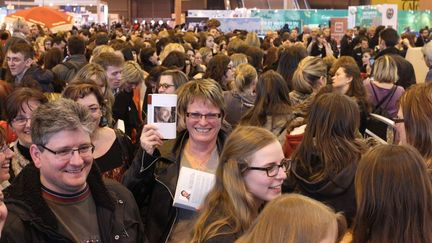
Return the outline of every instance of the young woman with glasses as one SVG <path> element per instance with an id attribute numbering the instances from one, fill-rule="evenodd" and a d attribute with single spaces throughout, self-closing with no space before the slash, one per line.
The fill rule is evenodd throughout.
<path id="1" fill-rule="evenodd" d="M 357 138 L 360 118 L 360 112 L 357 103 L 351 98 L 340 94 L 329 93 L 318 96 L 313 103 L 307 119 L 307 123 L 303 138 L 300 144 L 292 155 L 292 163 L 289 178 L 284 187 L 284 192 L 290 192 L 294 191 L 325 203 L 335 209 L 337 212 L 342 211 L 347 218 L 349 224 L 352 220 L 356 211 L 353 182 L 358 161 L 363 153 L 365 147 L 363 141 Z"/>
<path id="2" fill-rule="evenodd" d="M 233 242 L 243 234 L 250 226 L 253 220 L 258 216 L 259 212 L 266 203 L 281 195 L 282 187 L 290 163 L 284 157 L 281 146 L 276 137 L 270 132 L 262 128 L 251 126 L 239 126 L 228 138 L 221 155 L 216 174 L 216 180 L 215 185 L 206 198 L 202 209 L 193 229 L 191 242 Z"/>
<path id="3" fill-rule="evenodd" d="M 26 165 L 33 162 L 29 152 L 29 148 L 32 143 L 31 132 L 31 117 L 33 112 L 37 109 L 39 105 L 48 102 L 48 100 L 43 93 L 35 89 L 23 87 L 25 88 L 19 88 L 13 91 L 8 97 L 6 101 L 6 110 L 8 122 L 19 139 L 13 143 L 12 149 L 15 153 L 10 166 L 10 183 L 17 176 Z"/>
<path id="4" fill-rule="evenodd" d="M 71 99 L 89 108 L 90 112 L 96 127 L 91 136 L 94 151 L 93 154 L 95 161 L 104 177 L 120 181 L 124 173 L 129 166 L 132 160 L 134 150 L 130 140 L 123 132 L 118 129 L 113 129 L 104 125 L 101 121 L 107 108 L 104 97 L 100 91 L 99 87 L 89 79 L 83 82 L 75 82 L 68 85 L 61 95 L 65 98 Z M 79 153 L 90 152 L 91 148 L 89 147 L 79 149 Z M 68 156 L 66 152 L 65 156 Z"/>

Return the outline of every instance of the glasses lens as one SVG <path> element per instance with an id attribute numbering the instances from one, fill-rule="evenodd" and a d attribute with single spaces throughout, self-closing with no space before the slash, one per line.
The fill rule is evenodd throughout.
<path id="1" fill-rule="evenodd" d="M 80 154 L 80 155 L 85 156 L 87 156 L 92 155 L 93 151 L 93 146 L 91 145 L 87 145 L 89 146 L 85 146 L 78 149 Z"/>
<path id="2" fill-rule="evenodd" d="M 30 118 L 21 117 L 17 117 L 12 121 L 16 124 L 15 125 L 21 126 L 26 124 L 27 120 L 30 120 Z"/>
<path id="3" fill-rule="evenodd" d="M 279 165 L 274 165 L 272 166 L 267 168 L 267 173 L 269 177 L 273 177 L 277 175 L 279 171 Z"/>
<path id="4" fill-rule="evenodd" d="M 5 153 L 7 149 L 8 148 L 6 144 L 4 144 L 4 145 L 0 147 L 0 153 Z"/>
<path id="5" fill-rule="evenodd" d="M 66 161 L 66 160 L 70 160 L 72 156 L 73 151 L 72 149 L 68 149 L 66 150 L 62 150 L 57 152 L 56 154 L 59 158 L 60 159 Z"/>

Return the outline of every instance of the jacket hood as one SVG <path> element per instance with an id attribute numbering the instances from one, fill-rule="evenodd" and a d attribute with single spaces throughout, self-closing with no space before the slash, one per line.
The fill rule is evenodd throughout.
<path id="1" fill-rule="evenodd" d="M 246 107 L 252 107 L 254 106 L 255 98 L 256 100 L 256 95 L 244 93 L 239 93 L 241 92 L 234 91 L 232 94 L 234 98 L 237 98 L 241 100 L 242 104 Z"/>
<path id="2" fill-rule="evenodd" d="M 321 181 L 316 182 L 312 182 L 309 178 L 304 177 L 300 175 L 296 171 L 296 163 L 293 162 L 291 170 L 291 173 L 296 177 L 298 186 L 299 186 L 305 191 L 309 193 L 314 195 L 329 196 L 336 196 L 345 193 L 351 186 L 354 182 L 355 173 L 357 168 L 357 163 L 352 163 L 337 174 L 332 177 L 327 178 Z"/>

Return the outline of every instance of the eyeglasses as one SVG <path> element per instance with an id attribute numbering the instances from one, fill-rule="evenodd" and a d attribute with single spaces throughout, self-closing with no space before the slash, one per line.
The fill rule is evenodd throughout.
<path id="1" fill-rule="evenodd" d="M 21 116 L 14 118 L 12 121 L 13 124 L 17 126 L 23 126 L 28 122 L 26 121 L 31 120 L 31 117 L 26 117 Z"/>
<path id="2" fill-rule="evenodd" d="M 3 154 L 10 148 L 6 145 L 8 144 L 3 144 L 0 148 L 0 153 L 4 153 Z"/>
<path id="3" fill-rule="evenodd" d="M 284 160 L 283 158 L 278 166 L 278 164 L 274 164 L 267 167 L 247 167 L 246 170 L 255 170 L 266 171 L 268 177 L 276 177 L 279 172 L 279 170 L 281 167 L 286 174 L 290 169 L 291 167 L 291 159 L 284 158 Z"/>
<path id="4" fill-rule="evenodd" d="M 187 112 L 186 115 L 189 118 L 193 120 L 200 120 L 204 117 L 205 119 L 209 121 L 213 121 L 218 119 L 222 117 L 221 113 L 211 113 L 203 114 L 196 112 Z"/>
<path id="5" fill-rule="evenodd" d="M 395 124 L 400 123 L 404 123 L 404 118 L 395 117 L 394 119 L 393 117 L 393 120 Z"/>
<path id="6" fill-rule="evenodd" d="M 164 89 L 168 89 L 170 87 L 174 87 L 175 85 L 168 84 L 164 83 L 160 84 L 158 84 L 158 86 L 164 88 Z"/>
<path id="7" fill-rule="evenodd" d="M 78 152 L 81 157 L 88 157 L 93 155 L 94 150 L 95 146 L 93 144 L 89 144 L 83 145 L 80 147 L 76 149 L 68 148 L 63 149 L 59 151 L 54 151 L 50 149 L 43 145 L 39 144 L 38 146 L 39 146 L 45 149 L 55 155 L 61 160 L 66 161 L 71 159 L 75 151 L 79 151 Z"/>

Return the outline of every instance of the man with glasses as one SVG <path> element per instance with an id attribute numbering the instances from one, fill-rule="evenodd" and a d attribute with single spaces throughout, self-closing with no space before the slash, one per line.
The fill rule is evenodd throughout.
<path id="1" fill-rule="evenodd" d="M 87 108 L 71 100 L 60 99 L 51 103 L 43 104 L 33 113 L 31 135 L 33 140 L 29 150 L 34 163 L 25 167 L 5 192 L 6 203 L 9 213 L 0 242 L 144 242 L 144 233 L 137 206 L 131 193 L 118 183 L 110 180 L 102 181 L 98 168 L 93 165 L 93 156 L 94 146 L 91 142 L 90 135 L 94 128 L 94 122 Z"/>

